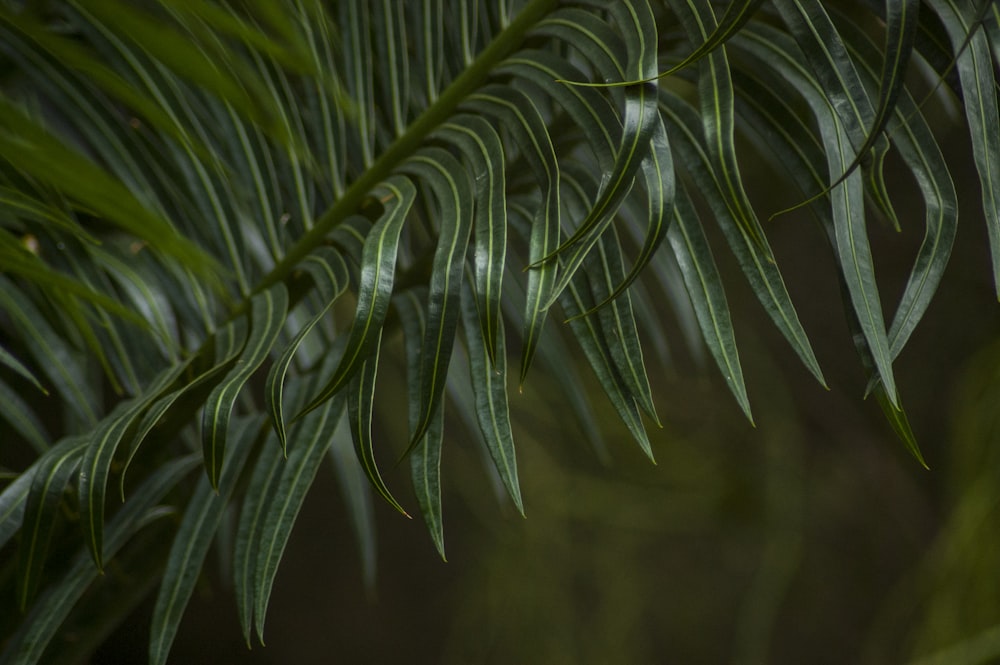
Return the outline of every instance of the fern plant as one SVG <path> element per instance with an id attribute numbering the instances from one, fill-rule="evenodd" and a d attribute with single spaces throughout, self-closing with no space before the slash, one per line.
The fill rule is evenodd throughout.
<path id="1" fill-rule="evenodd" d="M 67 650 L 59 626 L 95 611 L 93 598 L 123 570 L 142 571 L 142 589 L 156 588 L 149 661 L 164 663 L 207 552 L 219 532 L 234 533 L 230 555 L 237 614 L 248 644 L 263 628 L 274 577 L 304 496 L 327 458 L 336 469 L 371 574 L 372 491 L 404 515 L 420 513 L 441 556 L 445 552 L 440 474 L 447 409 L 469 430 L 517 510 L 524 513 L 509 414 L 510 389 L 542 372 L 564 391 L 570 413 L 599 449 L 601 439 L 573 357 L 577 348 L 633 439 L 652 458 L 645 427 L 658 421 L 646 366 L 667 363 L 667 339 L 681 335 L 695 355 L 706 348 L 741 410 L 752 416 L 716 252 L 731 252 L 753 293 L 793 352 L 822 385 L 824 378 L 770 247 L 767 214 L 809 214 L 829 241 L 862 369 L 891 425 L 919 461 L 892 367 L 926 309 L 947 264 L 958 218 L 956 192 L 938 142 L 944 127 L 965 126 L 979 178 L 994 276 L 1000 276 L 1000 140 L 995 65 L 1000 49 L 997 5 L 963 0 L 846 1 L 432 0 L 405 3 L 386 0 L 243 0 L 14 2 L 0 2 L 0 287 L 0 409 L 5 486 L 0 494 L 0 575 L 5 601 L 0 664 L 48 662 Z M 870 219 L 920 233 L 896 217 L 885 168 L 909 174 L 924 202 L 923 240 L 904 289 L 886 315 L 866 230 Z M 741 172 L 758 163 L 779 173 L 790 194 L 767 211 L 752 206 Z M 374 442 L 372 420 L 397 417 L 393 401 L 379 399 L 377 384 L 396 384 L 406 395 L 407 440 Z M 389 488 L 378 468 L 398 459 L 410 467 L 414 497 Z M 111 626 L 124 603 L 103 603 Z"/>

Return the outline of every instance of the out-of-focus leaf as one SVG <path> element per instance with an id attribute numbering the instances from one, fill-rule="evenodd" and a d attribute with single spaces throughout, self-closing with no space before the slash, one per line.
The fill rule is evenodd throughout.
<path id="1" fill-rule="evenodd" d="M 90 585 L 99 575 L 88 551 L 80 551 L 73 559 L 65 573 L 42 592 L 0 654 L 0 665 L 30 665 L 39 662 L 47 645 Z M 164 516 L 166 511 L 153 509 L 163 496 L 197 465 L 198 456 L 190 455 L 164 464 L 136 490 L 132 498 L 109 522 L 106 529 L 105 554 L 110 558 L 139 530 L 151 520 Z"/>
<path id="2" fill-rule="evenodd" d="M 0 412 L 0 419 L 6 420 L 16 433 L 20 436 L 40 454 L 44 453 L 50 446 L 50 436 L 34 411 L 20 393 L 15 391 L 0 379 L 0 402 L 4 407 Z"/>
<path id="3" fill-rule="evenodd" d="M 65 337 L 57 332 L 23 291 L 4 276 L 0 274 L 0 307 L 12 321 L 40 370 L 48 377 L 52 391 L 63 398 L 60 404 L 82 422 L 93 423 L 97 420 L 98 409 L 97 404 L 98 396 L 90 385 L 83 367 L 80 355 L 71 345 Z M 50 395 L 48 399 L 55 401 L 55 395 Z"/>
<path id="4" fill-rule="evenodd" d="M 40 459 L 37 468 L 32 475 L 31 486 L 25 503 L 22 527 L 22 541 L 19 548 L 17 598 L 19 608 L 24 611 L 37 590 L 42 569 L 47 557 L 49 541 L 56 524 L 57 513 L 64 498 L 64 492 L 71 477 L 78 467 L 86 442 L 79 436 L 56 446 Z"/>
<path id="5" fill-rule="evenodd" d="M 176 232 L 169 222 L 148 208 L 121 182 L 35 122 L 22 110 L 4 98 L 0 98 L 0 154 L 20 171 L 52 187 L 152 246 L 159 252 L 183 262 L 204 278 L 213 279 L 217 271 L 217 263 L 199 247 Z"/>
<path id="6" fill-rule="evenodd" d="M 52 205 L 48 205 L 24 192 L 10 187 L 0 186 L 0 219 L 8 216 L 18 219 L 36 222 L 44 228 L 65 231 L 85 242 L 99 244 L 98 240 L 81 226 L 79 222 L 62 209 Z"/>
<path id="7" fill-rule="evenodd" d="M 341 497 L 347 507 L 348 514 L 358 547 L 365 587 L 371 595 L 375 590 L 377 567 L 377 533 L 375 521 L 375 511 L 371 488 L 354 452 L 350 433 L 345 420 L 341 419 L 340 424 L 334 433 L 332 446 L 329 451 L 329 456 L 337 478 Z"/>
<path id="8" fill-rule="evenodd" d="M 0 347 L 0 363 L 32 383 L 38 390 L 47 395 L 48 392 L 34 374 L 19 360 L 12 354 L 2 347 Z"/>

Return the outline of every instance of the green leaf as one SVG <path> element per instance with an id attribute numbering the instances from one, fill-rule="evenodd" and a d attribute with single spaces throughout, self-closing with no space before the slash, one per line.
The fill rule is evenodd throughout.
<path id="1" fill-rule="evenodd" d="M 531 226 L 528 263 L 532 265 L 549 255 L 558 246 L 560 233 L 559 170 L 554 148 L 543 118 L 532 100 L 522 93 L 496 85 L 491 85 L 470 96 L 464 105 L 468 109 L 497 119 L 510 131 L 543 188 L 542 203 Z M 535 352 L 546 316 L 546 305 L 555 282 L 557 267 L 555 263 L 549 262 L 529 271 L 523 330 L 523 346 L 520 379 L 523 383 Z"/>
<path id="2" fill-rule="evenodd" d="M 17 596 L 18 607 L 23 612 L 37 591 L 43 566 L 47 557 L 49 542 L 56 525 L 56 518 L 64 498 L 64 492 L 71 477 L 78 467 L 86 443 L 81 437 L 74 437 L 53 448 L 39 460 L 38 467 L 31 476 L 31 487 L 26 499 L 23 516 L 21 544 L 19 548 Z"/>
<path id="3" fill-rule="evenodd" d="M 214 364 L 184 385 L 162 396 L 151 405 L 129 438 L 128 448 L 129 452 L 120 475 L 120 494 L 123 502 L 125 498 L 125 482 L 127 472 L 139 449 L 153 430 L 175 406 L 182 405 L 187 401 L 200 405 L 204 400 L 198 395 L 205 395 L 218 384 L 235 363 L 237 356 L 244 347 L 247 331 L 246 317 L 239 317 L 214 334 Z M 182 371 L 186 371 L 193 358 L 182 363 L 183 367 Z"/>
<path id="4" fill-rule="evenodd" d="M 650 143 L 650 152 L 641 165 L 646 185 L 648 204 L 648 219 L 646 232 L 640 252 L 626 276 L 617 284 L 606 298 L 598 303 L 597 307 L 601 308 L 624 293 L 647 267 L 664 240 L 672 220 L 669 212 L 672 207 L 675 194 L 675 171 L 667 134 L 662 118 L 658 118 Z"/>
<path id="5" fill-rule="evenodd" d="M 4 404 L 4 409 L 0 411 L 0 419 L 4 419 L 14 430 L 19 435 L 40 454 L 44 453 L 50 446 L 50 436 L 27 400 L 22 397 L 21 393 L 14 390 L 4 382 L 0 380 L 0 404 Z"/>
<path id="6" fill-rule="evenodd" d="M 88 439 L 86 451 L 81 463 L 77 491 L 82 512 L 82 524 L 91 553 L 98 568 L 103 570 L 103 537 L 107 482 L 111 472 L 111 465 L 121 442 L 136 421 L 179 377 L 186 368 L 186 363 L 173 367 L 169 367 L 153 380 L 145 394 L 119 404 L 110 415 L 102 420 Z"/>
<path id="7" fill-rule="evenodd" d="M 4 488 L 0 495 L 0 547 L 4 547 L 9 540 L 22 526 L 25 508 L 34 477 L 40 468 L 48 464 L 51 459 L 42 455 L 33 464 L 19 474 L 16 479 Z M 80 442 L 76 441 L 68 442 L 64 440 L 60 445 L 70 446 Z"/>
<path id="8" fill-rule="evenodd" d="M 868 155 L 859 151 L 868 141 L 869 134 L 865 127 L 876 127 L 876 113 L 867 92 L 861 82 L 842 37 L 832 22 L 823 4 L 815 0 L 779 0 L 775 4 L 782 18 L 788 25 L 801 51 L 800 57 L 808 64 L 817 84 L 821 87 L 833 111 L 837 115 L 848 138 L 841 151 L 851 155 L 841 170 L 830 169 L 830 181 L 835 183 L 844 175 L 852 172 L 851 164 L 855 158 L 867 159 Z M 889 198 L 882 173 L 884 160 L 889 147 L 886 138 L 875 132 L 872 166 L 870 170 L 870 181 L 875 199 L 892 221 L 897 218 L 889 205 Z"/>
<path id="9" fill-rule="evenodd" d="M 246 64 L 230 56 L 234 53 L 220 44 L 217 34 L 209 33 L 206 39 L 192 39 L 191 30 L 180 30 L 175 22 L 160 14 L 152 15 L 137 6 L 127 5 L 111 0 L 77 0 L 74 4 L 77 10 L 100 30 L 128 39 L 160 66 L 166 67 L 176 75 L 208 91 L 236 109 L 244 116 L 265 127 L 273 127 L 277 113 L 266 101 L 268 96 L 261 94 L 263 87 Z M 267 37 L 262 35 L 259 41 L 267 43 Z"/>
<path id="10" fill-rule="evenodd" d="M 876 369 L 891 403 L 898 407 L 888 342 L 865 224 L 860 175 L 855 172 L 831 192 L 831 200 L 836 254 L 852 305 L 873 358 Z M 830 100 L 819 86 L 819 82 L 802 66 L 803 57 L 784 35 L 763 26 L 746 31 L 748 50 L 777 70 L 807 101 L 816 117 L 824 143 L 828 146 L 827 159 L 828 172 L 843 173 L 853 158 L 849 140 L 839 114 L 835 113 Z"/>
<path id="11" fill-rule="evenodd" d="M 357 459 L 346 423 L 342 420 L 340 425 L 334 434 L 333 442 L 328 455 L 336 475 L 341 497 L 347 508 L 348 515 L 358 548 L 365 588 L 370 595 L 375 591 L 377 567 L 377 531 L 375 521 L 375 509 L 370 485 Z"/>
<path id="12" fill-rule="evenodd" d="M 615 227 L 610 227 L 598 241 L 584 263 L 592 296 L 596 302 L 609 304 L 590 314 L 597 318 L 618 374 L 627 386 L 629 394 L 636 400 L 651 418 L 659 424 L 655 411 L 637 332 L 630 296 L 626 293 L 614 300 L 610 297 L 616 287 L 625 278 L 619 239 Z M 586 205 L 587 198 L 588 176 L 568 172 L 564 174 L 564 182 L 571 186 L 572 195 L 565 195 L 563 199 L 570 214 L 574 214 Z"/>
<path id="13" fill-rule="evenodd" d="M 181 261 L 203 277 L 212 280 L 217 272 L 217 263 L 198 246 L 179 235 L 169 222 L 142 203 L 124 184 L 42 127 L 8 100 L 0 97 L 0 154 L 20 172 L 65 194 L 110 222 L 141 239 L 161 253 Z"/>
<path id="14" fill-rule="evenodd" d="M 586 218 L 567 240 L 542 261 L 550 261 L 558 255 L 565 258 L 559 276 L 546 305 L 550 306 L 565 288 L 590 251 L 613 220 L 618 208 L 631 189 L 635 174 L 649 153 L 651 139 L 660 120 L 656 110 L 657 100 L 655 87 L 647 83 L 625 88 L 625 101 L 622 133 L 613 169 L 603 176 L 596 200 Z M 625 68 L 625 77 L 645 79 L 655 76 L 657 35 L 655 21 L 647 2 L 614 3 L 612 13 L 626 37 L 625 41 L 628 52 L 628 62 Z"/>
<path id="15" fill-rule="evenodd" d="M 374 353 L 367 358 L 352 379 L 347 391 L 347 398 L 349 421 L 356 454 L 373 488 L 394 508 L 404 516 L 409 517 L 407 513 L 393 496 L 382 478 L 375 458 L 371 427 L 373 397 L 377 372 L 382 332 L 378 331 Z"/>
<path id="16" fill-rule="evenodd" d="M 420 380 L 421 409 L 420 416 L 412 432 L 408 452 L 422 439 L 442 399 L 450 359 L 460 315 L 460 303 L 466 253 L 473 224 L 473 197 L 468 175 L 457 160 L 444 150 L 437 148 L 426 148 L 402 166 L 404 170 L 423 181 L 434 191 L 438 207 L 439 226 L 428 291 L 426 328 L 421 349 Z"/>
<path id="17" fill-rule="evenodd" d="M 239 622 L 247 648 L 251 648 L 251 632 L 255 602 L 258 591 L 256 584 L 257 562 L 264 531 L 264 523 L 269 511 L 274 505 L 273 498 L 282 472 L 288 465 L 279 446 L 264 445 L 257 459 L 242 502 L 235 541 L 232 567 L 234 592 Z"/>
<path id="18" fill-rule="evenodd" d="M 35 359 L 35 363 L 48 378 L 52 391 L 63 398 L 60 405 L 81 421 L 93 424 L 97 419 L 97 395 L 90 386 L 83 368 L 79 352 L 73 349 L 66 337 L 55 330 L 25 293 L 4 276 L 0 274 L 0 309 L 4 310 L 18 331 L 28 350 Z M 48 397 L 55 402 L 55 394 Z"/>
<path id="19" fill-rule="evenodd" d="M 444 402 L 442 403 L 429 422 L 425 433 L 411 452 L 410 459 L 411 476 L 417 501 L 435 546 L 442 560 L 446 560 L 441 499 L 441 472 L 440 465 L 443 440 Z"/>
<path id="20" fill-rule="evenodd" d="M 72 217 L 65 211 L 53 205 L 49 205 L 25 192 L 10 187 L 0 186 L 0 210 L 4 213 L 0 218 L 7 216 L 24 221 L 35 222 L 42 228 L 67 232 L 84 242 L 99 244 L 98 240 L 84 229 L 77 220 Z"/>
<path id="21" fill-rule="evenodd" d="M 267 357 L 285 322 L 288 304 L 288 294 L 283 284 L 279 284 L 253 297 L 251 304 L 249 337 L 235 365 L 214 389 L 206 401 L 202 417 L 202 440 L 206 471 L 213 487 L 217 489 L 222 468 L 230 418 L 234 402 L 242 388 Z"/>
<path id="22" fill-rule="evenodd" d="M 64 574 L 41 593 L 13 636 L 8 640 L 0 657 L 0 665 L 32 665 L 39 662 L 47 645 L 90 585 L 98 576 L 98 570 L 94 567 L 89 552 L 81 551 L 73 558 Z M 168 513 L 153 508 L 180 480 L 196 466 L 198 459 L 194 454 L 164 464 L 139 487 L 132 498 L 106 526 L 105 555 L 112 558 L 144 525 Z"/>
<path id="23" fill-rule="evenodd" d="M 996 90 L 997 84 L 994 72 L 994 64 L 990 56 L 987 34 L 969 20 L 974 13 L 971 3 L 966 0 L 930 0 L 928 4 L 942 22 L 955 51 L 967 122 L 971 137 L 973 153 L 982 191 L 983 208 L 990 243 L 995 287 L 1000 299 L 1000 134 L 997 130 L 1000 120 Z"/>
<path id="24" fill-rule="evenodd" d="M 857 150 L 856 156 L 844 173 L 809 200 L 827 195 L 848 176 L 870 158 L 873 150 L 880 161 L 888 149 L 883 133 L 896 109 L 899 97 L 904 91 L 906 69 L 911 57 L 919 23 L 920 0 L 905 0 L 901 2 L 886 3 L 885 19 L 887 31 L 881 75 L 879 82 L 879 95 L 871 126 L 863 143 Z M 880 204 L 894 218 L 888 200 L 883 198 L 885 191 L 877 172 L 882 168 L 879 161 L 875 175 L 874 189 Z M 858 30 L 845 44 L 847 50 L 855 50 L 858 44 L 868 39 Z M 856 29 L 850 22 L 846 22 L 841 29 Z M 795 207 L 782 211 L 778 214 L 789 212 Z"/>
<path id="25" fill-rule="evenodd" d="M 614 366 L 603 332 L 592 317 L 579 316 L 593 308 L 595 302 L 586 285 L 579 285 L 571 281 L 559 302 L 569 319 L 569 323 L 574 337 L 579 344 L 605 393 L 642 450 L 652 459 L 651 447 L 637 406 Z M 514 213 L 509 217 L 515 230 L 524 237 L 528 236 L 531 232 L 527 215 L 520 208 L 513 208 Z"/>
<path id="26" fill-rule="evenodd" d="M 303 326 L 274 363 L 269 371 L 265 386 L 265 392 L 273 425 L 282 449 L 286 451 L 286 433 L 283 412 L 283 394 L 287 371 L 299 346 L 305 337 L 326 315 L 332 305 L 345 290 L 348 284 L 347 266 L 339 253 L 329 248 L 321 248 L 302 261 L 302 268 L 309 273 L 321 300 L 324 304 L 307 323 Z"/>
<path id="27" fill-rule="evenodd" d="M 510 421 L 507 386 L 506 345 L 502 322 L 498 331 L 496 353 L 491 359 L 484 340 L 476 323 L 475 299 L 469 287 L 463 291 L 462 307 L 464 336 L 468 352 L 469 370 L 477 423 L 498 474 L 517 510 L 523 517 L 524 511 L 519 484 L 515 449 Z M 429 452 L 433 444 L 429 436 L 425 445 Z"/>
<path id="28" fill-rule="evenodd" d="M 810 372 L 825 386 L 825 381 L 806 334 L 800 322 L 776 263 L 770 259 L 771 249 L 761 251 L 756 243 L 740 229 L 729 208 L 723 201 L 722 185 L 699 134 L 699 118 L 692 108 L 680 98 L 670 93 L 661 92 L 661 111 L 670 135 L 674 154 L 712 210 L 726 239 L 753 291 L 769 316 Z M 766 245 L 768 240 L 762 236 L 761 241 Z"/>
<path id="29" fill-rule="evenodd" d="M 323 457 L 330 448 L 344 409 L 343 398 L 339 396 L 327 402 L 300 422 L 292 435 L 288 460 L 283 465 L 280 475 L 273 480 L 274 488 L 269 494 L 268 505 L 260 531 L 255 568 L 253 595 L 253 607 L 257 632 L 263 644 L 263 631 L 267 608 L 275 575 L 297 515 L 319 468 Z"/>
<path id="30" fill-rule="evenodd" d="M 763 230 L 744 189 L 734 143 L 735 120 L 733 91 L 727 49 L 720 46 L 699 63 L 698 96 L 705 150 L 712 166 L 723 202 L 741 235 L 747 238 L 753 252 L 760 255 L 760 260 L 773 263 L 773 258 Z M 671 0 L 670 4 L 677 13 L 692 44 L 697 44 L 707 39 L 717 25 L 713 10 L 709 4 Z"/>
<path id="31" fill-rule="evenodd" d="M 455 144 L 462 152 L 464 158 L 472 167 L 471 175 L 475 183 L 474 262 L 474 281 L 479 323 L 491 361 L 495 360 L 499 329 L 502 324 L 501 299 L 503 272 L 505 264 L 507 235 L 506 224 L 505 170 L 503 148 L 499 136 L 489 123 L 479 117 L 466 114 L 459 114 L 443 125 L 436 135 Z"/>
<path id="32" fill-rule="evenodd" d="M 374 353 L 388 309 L 394 280 L 400 232 L 416 194 L 416 190 L 411 181 L 401 176 L 394 176 L 374 190 L 372 194 L 385 206 L 383 214 L 365 238 L 361 263 L 362 267 L 357 298 L 358 302 L 346 348 L 337 370 L 326 385 L 294 419 L 300 418 L 316 408 L 337 393 L 359 370 L 365 359 Z"/>
<path id="33" fill-rule="evenodd" d="M 894 114 L 888 125 L 893 143 L 917 182 L 925 205 L 925 234 L 888 332 L 890 351 L 894 358 L 898 356 L 929 305 L 951 256 L 951 249 L 957 232 L 958 212 L 958 198 L 947 164 L 926 120 L 909 93 L 903 90 L 893 99 Z M 850 44 L 859 66 L 859 72 L 871 78 L 875 76 L 876 49 L 859 31 L 850 35 Z"/>
<path id="34" fill-rule="evenodd" d="M 263 421 L 263 414 L 235 422 L 233 444 L 224 463 L 217 492 L 206 477 L 202 476 L 189 501 L 172 544 L 154 607 L 151 623 L 149 645 L 149 661 L 151 665 L 165 664 L 186 606 L 192 594 L 205 558 L 221 522 L 244 464 L 259 435 Z"/>
<path id="35" fill-rule="evenodd" d="M 753 423 L 751 410 L 743 376 L 728 304 L 721 278 L 695 208 L 684 189 L 680 188 L 675 199 L 674 222 L 667 235 L 685 283 L 704 340 L 726 383 L 746 417 Z"/>
<path id="36" fill-rule="evenodd" d="M 0 364 L 10 369 L 33 384 L 38 390 L 47 395 L 48 393 L 32 372 L 20 361 L 16 357 L 0 345 Z"/>
<path id="37" fill-rule="evenodd" d="M 410 453 L 410 474 L 418 504 L 432 540 L 440 556 L 445 560 L 440 473 L 440 462 L 443 439 L 444 404 L 442 404 L 432 419 L 426 433 Z M 421 418 L 420 382 L 421 342 L 426 332 L 426 314 L 421 304 L 426 288 L 408 289 L 394 298 L 394 307 L 404 331 L 404 348 L 407 370 L 407 385 L 410 396 L 408 403 L 408 419 L 411 430 L 415 428 Z M 467 282 L 463 291 L 470 288 Z"/>

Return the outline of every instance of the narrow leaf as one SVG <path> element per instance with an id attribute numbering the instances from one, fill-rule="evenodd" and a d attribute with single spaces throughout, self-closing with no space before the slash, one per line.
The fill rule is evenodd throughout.
<path id="1" fill-rule="evenodd" d="M 149 643 L 149 661 L 151 665 L 165 664 L 186 606 L 192 594 L 204 561 L 226 509 L 242 468 L 261 430 L 262 416 L 248 418 L 237 423 L 234 442 L 224 463 L 220 479 L 218 492 L 214 491 L 207 477 L 202 476 L 189 501 L 172 544 L 152 615 Z"/>
<path id="2" fill-rule="evenodd" d="M 357 307 L 346 347 L 338 368 L 327 384 L 295 418 L 300 418 L 336 394 L 359 370 L 361 365 L 375 350 L 388 309 L 393 286 L 400 232 L 417 192 L 411 181 L 401 176 L 393 176 L 371 193 L 385 206 L 384 213 L 368 234 L 364 242 Z"/>
<path id="3" fill-rule="evenodd" d="M 498 330 L 496 354 L 491 361 L 483 339 L 476 325 L 476 311 L 474 299 L 470 289 L 466 287 L 462 301 L 463 328 L 468 354 L 471 385 L 475 401 L 476 420 L 498 474 L 519 513 L 525 514 L 519 486 L 516 457 L 508 405 L 506 352 L 502 321 Z M 432 446 L 430 436 L 425 445 L 429 450 Z"/>
<path id="4" fill-rule="evenodd" d="M 324 305 L 320 309 L 300 330 L 274 363 L 269 371 L 265 385 L 265 393 L 272 422 L 282 450 L 286 451 L 286 433 L 283 412 L 283 397 L 286 374 L 295 354 L 304 338 L 325 316 L 335 301 L 346 289 L 349 280 L 346 263 L 339 253 L 329 248 L 321 248 L 302 261 L 302 268 L 309 273 Z"/>
<path id="5" fill-rule="evenodd" d="M 472 226 L 473 204 L 471 186 L 466 172 L 456 159 L 442 149 L 429 148 L 416 155 L 402 168 L 425 181 L 436 194 L 440 221 L 428 292 L 426 328 L 421 351 L 420 381 L 421 409 L 420 418 L 411 434 L 409 450 L 419 443 L 441 401 L 460 314 L 460 303 L 466 253 Z"/>
<path id="6" fill-rule="evenodd" d="M 236 364 L 213 390 L 206 401 L 202 417 L 202 440 L 206 471 L 213 487 L 217 489 L 222 468 L 231 413 L 235 400 L 243 386 L 267 357 L 285 322 L 288 304 L 288 294 L 283 284 L 278 284 L 254 296 L 251 303 L 249 336 Z"/>

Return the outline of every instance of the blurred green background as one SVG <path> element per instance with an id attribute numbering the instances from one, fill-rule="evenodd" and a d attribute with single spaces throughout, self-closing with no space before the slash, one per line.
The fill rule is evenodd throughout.
<path id="1" fill-rule="evenodd" d="M 245 650 L 224 572 L 210 566 L 181 627 L 172 663 L 874 663 L 966 664 L 1000 662 L 1000 513 L 1000 310 L 992 293 L 983 226 L 969 221 L 960 228 L 954 259 L 928 315 L 897 364 L 902 394 L 930 470 L 923 470 L 895 439 L 874 402 L 863 401 L 864 383 L 844 321 L 832 264 L 815 224 L 792 215 L 773 222 L 775 251 L 832 389 L 817 386 L 775 334 L 732 266 L 725 266 L 757 427 L 748 424 L 710 367 L 701 367 L 676 334 L 671 365 L 649 367 L 664 429 L 650 428 L 658 465 L 648 463 L 593 384 L 589 386 L 607 455 L 602 459 L 573 421 L 552 377 L 536 370 L 512 405 L 527 520 L 520 518 L 491 478 L 473 438 L 455 421 L 446 429 L 444 472 L 447 563 L 440 561 L 420 519 L 409 521 L 377 503 L 377 584 L 366 590 L 357 546 L 330 467 L 319 474 L 281 565 L 266 627 L 267 646 Z M 873 241 L 886 301 L 894 303 L 922 234 L 922 211 L 902 211 L 903 234 L 874 224 Z M 151 607 L 147 603 L 93 657 L 94 664 L 143 662 Z M 406 465 L 392 469 L 392 445 L 404 441 L 398 418 L 387 412 L 379 423 L 388 483 L 405 497 Z M 978 202 L 972 179 L 957 182 L 963 202 Z M 762 209 L 776 209 L 781 202 L 763 199 Z"/>

